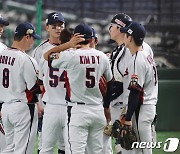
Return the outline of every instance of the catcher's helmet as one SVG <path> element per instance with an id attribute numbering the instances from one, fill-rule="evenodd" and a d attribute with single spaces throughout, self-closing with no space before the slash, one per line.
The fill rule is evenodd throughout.
<path id="1" fill-rule="evenodd" d="M 118 13 L 120 14 L 117 14 L 112 18 L 111 23 L 113 23 L 122 26 L 120 27 L 125 27 L 129 26 L 132 20 L 133 19 L 129 16 L 123 13 Z"/>

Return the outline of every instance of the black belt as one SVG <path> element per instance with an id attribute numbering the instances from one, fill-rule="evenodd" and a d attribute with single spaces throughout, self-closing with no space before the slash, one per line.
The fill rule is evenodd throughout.
<path id="1" fill-rule="evenodd" d="M 77 104 L 81 105 L 85 105 L 85 103 L 83 102 L 77 102 Z"/>

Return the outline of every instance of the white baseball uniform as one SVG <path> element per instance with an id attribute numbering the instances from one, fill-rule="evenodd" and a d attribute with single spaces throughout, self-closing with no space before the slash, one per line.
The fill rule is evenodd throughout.
<path id="1" fill-rule="evenodd" d="M 9 48 L 4 50 L 0 53 L 0 73 L 1 71 L 0 80 L 2 81 L 0 97 L 3 103 L 2 108 L 2 120 L 4 127 L 5 131 L 6 143 L 6 147 L 2 153 L 12 153 L 31 154 L 33 151 L 33 142 L 32 138 L 36 139 L 32 136 L 34 125 L 31 120 L 30 109 L 27 104 L 28 100 L 26 94 L 26 89 L 30 90 L 35 84 L 37 80 L 37 65 L 35 61 L 25 53 L 17 49 L 13 48 Z"/>
<path id="2" fill-rule="evenodd" d="M 129 61 L 132 57 L 131 53 L 130 53 L 129 49 L 128 49 L 123 46 L 119 46 L 118 49 L 114 50 L 113 55 L 111 60 L 111 67 L 115 81 L 122 82 L 123 82 L 123 78 L 124 72 L 126 68 L 127 64 L 128 66 Z M 123 102 L 123 92 L 120 96 L 111 102 L 112 107 L 111 110 L 112 122 L 113 122 L 119 117 L 120 117 L 121 112 L 120 111 L 123 106 L 125 106 L 120 102 Z M 153 52 L 150 46 L 145 42 L 143 42 L 143 49 L 144 49 L 149 52 L 149 53 L 153 58 Z M 113 63 L 115 64 L 112 65 L 112 63 Z M 114 55 L 117 54 L 116 56 Z"/>
<path id="3" fill-rule="evenodd" d="M 58 68 L 63 68 L 67 71 L 69 80 L 69 93 L 68 112 L 67 121 L 65 137 L 66 137 L 66 154 L 74 153 L 75 154 L 81 154 L 85 153 L 85 149 L 86 143 L 88 147 L 89 153 L 98 154 L 103 154 L 103 130 L 106 124 L 106 119 L 105 119 L 103 106 L 102 97 L 101 93 L 99 89 L 99 82 L 100 78 L 103 74 L 108 82 L 112 79 L 112 75 L 108 58 L 104 53 L 95 49 L 81 49 L 73 50 L 68 50 L 64 51 L 59 54 L 59 59 L 52 60 L 52 66 Z"/>
<path id="4" fill-rule="evenodd" d="M 53 68 L 49 68 L 48 63 L 45 59 L 44 60 L 43 54 L 50 49 L 56 46 L 57 45 L 53 44 L 48 40 L 47 40 L 41 44 L 40 45 L 40 46 L 35 49 L 35 59 L 38 61 L 40 69 L 40 74 L 42 75 L 43 83 L 43 84 L 45 88 L 45 93 L 44 93 L 41 101 L 46 102 L 46 106 L 45 106 L 43 118 L 42 133 L 42 148 L 40 152 L 42 154 L 49 154 L 53 153 L 54 146 L 59 140 L 59 149 L 64 151 L 65 150 L 64 137 L 63 132 L 64 134 L 65 120 L 67 109 L 67 104 L 65 100 L 66 93 L 65 86 L 65 79 L 66 73 L 63 69 Z"/>
<path id="5" fill-rule="evenodd" d="M 111 57 L 111 67 L 115 81 L 123 83 L 123 78 L 124 72 L 126 68 L 127 64 L 128 66 L 129 61 L 132 57 L 131 53 L 130 53 L 129 49 L 128 49 L 123 46 L 118 46 L 114 51 L 112 54 L 114 54 Z M 122 105 L 123 99 L 123 92 L 122 94 L 111 102 L 111 115 L 112 123 L 117 119 L 120 117 L 122 108 L 123 106 L 127 106 L 123 103 Z M 153 58 L 153 52 L 150 46 L 145 42 L 143 42 L 143 49 L 144 49 L 149 52 L 149 53 Z M 152 134 L 153 141 L 156 141 L 156 134 L 155 129 L 153 129 Z M 125 153 L 125 150 L 123 149 L 122 151 Z M 127 154 L 129 152 L 127 151 L 126 151 Z M 153 125 L 152 127 L 154 127 Z"/>
<path id="6" fill-rule="evenodd" d="M 128 89 L 131 81 L 132 82 L 137 82 L 140 87 L 141 93 L 140 95 L 138 107 L 135 112 L 133 116 L 133 122 L 137 124 L 136 127 L 137 131 L 138 139 L 141 142 L 152 142 L 152 138 L 151 125 L 155 116 L 156 111 L 156 107 L 158 91 L 158 83 L 156 66 L 152 56 L 150 55 L 149 51 L 148 51 L 142 50 L 144 51 L 139 51 L 134 54 L 130 60 L 125 71 L 124 76 L 123 87 L 124 85 L 124 99 L 123 103 L 128 104 L 129 91 Z M 152 154 L 152 149 L 146 149 L 134 149 L 136 154 L 137 153 Z"/>
<path id="7" fill-rule="evenodd" d="M 5 142 L 5 138 L 4 134 L 0 131 L 0 153 L 5 147 L 6 143 Z M 7 46 L 0 42 L 0 52 L 7 48 Z M 1 126 L 3 130 L 3 126 L 1 123 L 0 125 L 1 125 Z M 0 85 L 0 92 L 2 90 Z M 0 104 L 2 101 L 0 97 L 0 99 Z M 0 123 L 2 122 L 1 121 L 0 119 Z M 0 118 L 1 119 L 1 117 Z"/>

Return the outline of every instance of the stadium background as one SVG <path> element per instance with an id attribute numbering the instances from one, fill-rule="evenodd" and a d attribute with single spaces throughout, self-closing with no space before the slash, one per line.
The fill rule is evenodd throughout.
<path id="1" fill-rule="evenodd" d="M 180 138 L 180 124 L 179 120 L 180 114 L 179 110 L 180 108 L 180 97 L 179 93 L 180 87 L 180 18 L 180 0 L 112 0 L 0 0 L 0 14 L 10 21 L 10 25 L 6 28 L 0 41 L 9 46 L 11 45 L 13 38 L 13 34 L 16 27 L 19 23 L 26 21 L 32 22 L 36 27 L 37 32 L 42 36 L 42 40 L 47 39 L 47 33 L 45 30 L 45 19 L 47 14 L 55 10 L 62 13 L 66 21 L 66 27 L 74 27 L 81 22 L 85 22 L 92 26 L 97 31 L 100 42 L 98 48 L 104 52 L 111 52 L 116 44 L 110 43 L 109 39 L 110 39 L 108 31 L 109 24 L 111 19 L 116 13 L 123 12 L 131 16 L 133 20 L 143 23 L 147 31 L 147 35 L 145 39 L 148 44 L 150 44 L 153 49 L 158 70 L 159 84 L 159 93 L 157 109 L 158 117 L 157 130 L 162 132 L 157 135 L 159 140 L 165 139 L 172 136 Z M 163 133 L 163 131 L 167 131 L 171 133 Z M 40 42 L 36 42 L 37 46 Z M 158 154 L 161 154 L 159 150 Z M 29 53 L 31 54 L 32 49 Z"/>

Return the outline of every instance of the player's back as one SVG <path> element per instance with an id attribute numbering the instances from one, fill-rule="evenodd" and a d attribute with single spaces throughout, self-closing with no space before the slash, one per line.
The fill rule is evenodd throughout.
<path id="1" fill-rule="evenodd" d="M 83 103 L 88 104 L 97 105 L 102 104 L 102 97 L 101 93 L 99 89 L 99 83 L 100 77 L 104 74 L 107 80 L 111 80 L 112 76 L 110 68 L 110 66 L 108 58 L 104 53 L 95 49 L 85 49 L 81 48 L 76 50 L 65 51 L 60 54 L 60 59 L 63 61 L 62 59 L 67 59 L 65 58 L 69 59 L 64 61 L 67 61 L 61 65 L 59 65 L 59 67 L 63 67 L 67 70 L 70 86 L 71 93 L 70 94 L 70 101 L 75 102 L 85 102 Z M 57 66 L 55 61 L 54 59 L 53 64 L 55 66 Z"/>
<path id="2" fill-rule="evenodd" d="M 36 80 L 35 69 L 34 72 L 32 72 L 30 71 L 34 69 L 33 68 L 32 64 L 27 54 L 23 52 L 13 48 L 9 48 L 1 52 L 0 53 L 0 70 L 1 74 L 0 77 L 0 81 L 2 81 L 2 84 L 0 85 L 2 90 L 0 94 L 0 96 L 3 102 L 10 102 L 19 100 L 27 102 L 25 91 L 27 88 L 30 89 L 34 86 Z M 31 68 L 30 69 L 30 70 L 27 69 Z M 29 72 L 30 74 L 27 73 Z M 28 80 L 29 78 L 29 82 Z"/>

